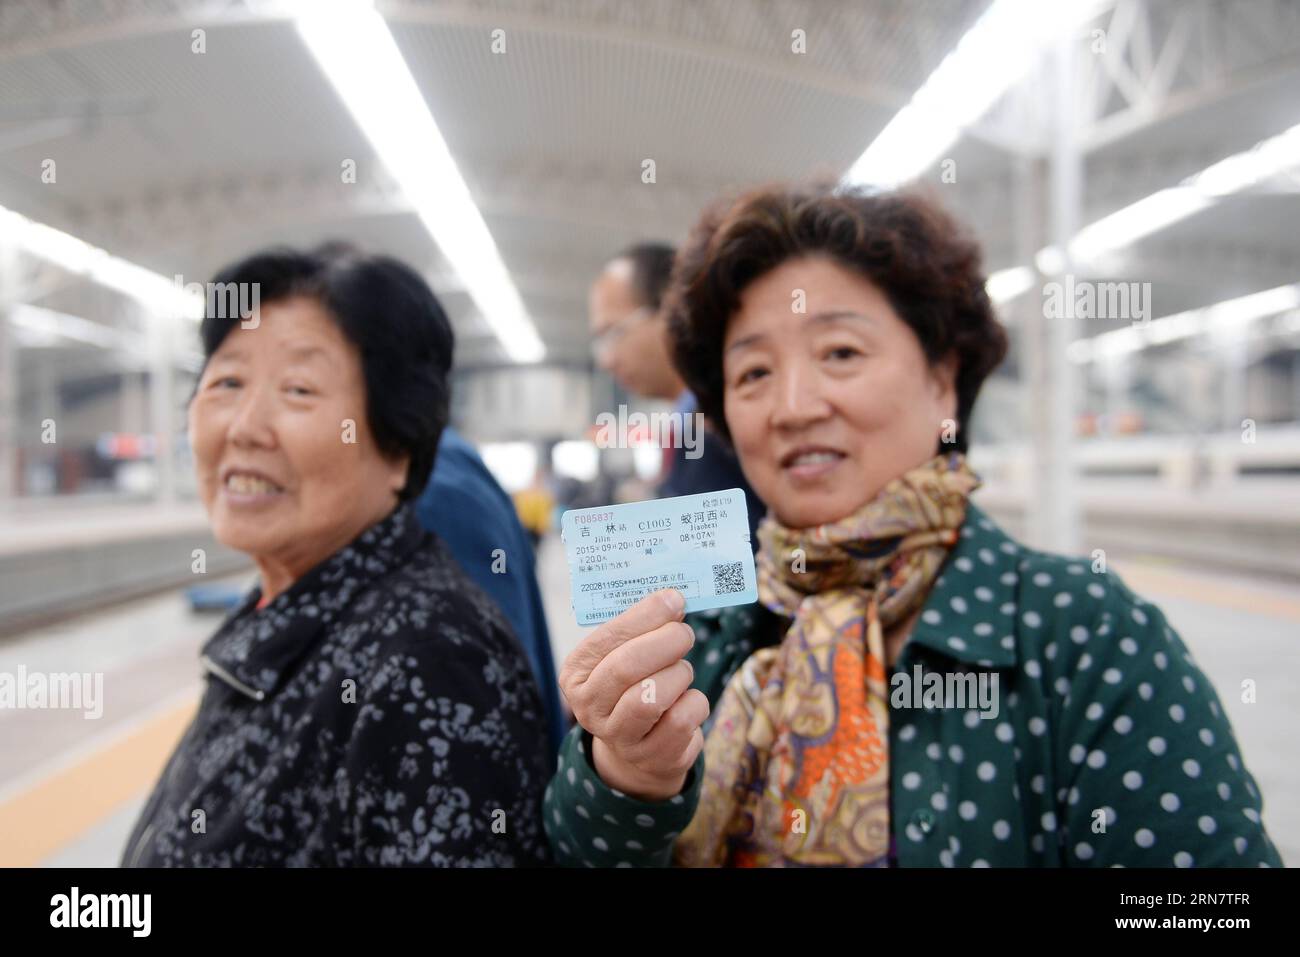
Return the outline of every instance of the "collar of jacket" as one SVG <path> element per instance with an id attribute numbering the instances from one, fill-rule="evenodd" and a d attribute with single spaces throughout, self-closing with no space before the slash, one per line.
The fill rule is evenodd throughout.
<path id="1" fill-rule="evenodd" d="M 321 632 L 342 615 L 369 583 L 395 569 L 428 535 L 415 519 L 410 503 L 405 503 L 305 574 L 261 610 L 255 607 L 262 594 L 260 587 L 254 589 L 201 650 L 203 668 L 243 694 L 259 701 L 274 693 L 297 660 L 314 644 Z"/>
<path id="2" fill-rule="evenodd" d="M 1003 640 L 1014 635 L 1017 612 L 1018 567 L 1023 549 L 1006 535 L 977 505 L 969 501 L 960 537 L 950 553 L 925 602 L 911 634 L 904 645 L 897 666 L 905 669 L 910 648 L 924 648 L 977 667 L 1012 668 L 1017 664 L 1016 642 Z M 953 626 L 957 619 L 964 623 L 959 632 Z"/>

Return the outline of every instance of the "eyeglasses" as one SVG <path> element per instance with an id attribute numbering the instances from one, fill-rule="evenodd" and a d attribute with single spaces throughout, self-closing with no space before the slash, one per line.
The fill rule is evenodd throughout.
<path id="1" fill-rule="evenodd" d="M 657 310 L 648 306 L 643 306 L 632 311 L 616 320 L 609 326 L 593 337 L 592 344 L 593 354 L 598 354 L 612 347 L 628 333 L 632 327 L 644 319 L 653 317 L 657 314 Z"/>

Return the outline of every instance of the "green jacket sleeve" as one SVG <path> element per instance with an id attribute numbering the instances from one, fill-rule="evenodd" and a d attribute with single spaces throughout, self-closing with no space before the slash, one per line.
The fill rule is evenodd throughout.
<path id="1" fill-rule="evenodd" d="M 572 728 L 562 745 L 556 773 L 545 792 L 543 812 L 546 831 L 557 861 L 564 866 L 616 867 L 669 867 L 673 842 L 694 815 L 703 774 L 704 753 L 699 756 L 680 794 L 661 802 L 642 802 L 604 784 L 592 765 L 592 736 L 580 726 Z M 752 650 L 748 636 L 753 624 L 752 612 L 729 610 L 692 614 L 686 619 L 695 632 L 696 642 L 686 657 L 696 671 L 692 686 L 706 694 L 712 708 L 733 672 Z"/>

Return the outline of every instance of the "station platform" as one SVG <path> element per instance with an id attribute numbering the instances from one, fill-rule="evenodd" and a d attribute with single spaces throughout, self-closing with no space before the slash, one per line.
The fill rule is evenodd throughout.
<path id="1" fill-rule="evenodd" d="M 0 643 L 0 670 L 30 669 L 103 671 L 106 691 L 102 717 L 91 721 L 72 711 L 0 711 L 0 832 L 0 866 L 114 866 L 147 793 L 195 710 L 201 688 L 197 651 L 219 622 L 219 616 L 194 614 L 178 588 L 10 636 Z M 1265 797 L 1264 821 L 1286 862 L 1300 862 L 1300 808 L 1286 798 L 1300 792 L 1300 767 L 1294 760 L 1294 728 L 1300 725 L 1300 692 L 1291 668 L 1279 667 L 1300 655 L 1300 585 L 1229 572 L 1193 569 L 1164 560 L 1112 557 L 1113 565 L 1135 591 L 1161 606 L 1219 692 L 1250 768 Z M 553 535 L 541 543 L 538 567 L 556 661 L 560 663 L 586 632 L 575 623 L 569 604 L 568 574 L 561 544 Z M 1242 703 L 1238 691 L 1242 678 L 1253 678 L 1259 687 L 1256 703 Z M 217 580 L 251 584 L 254 576 L 245 573 Z"/>

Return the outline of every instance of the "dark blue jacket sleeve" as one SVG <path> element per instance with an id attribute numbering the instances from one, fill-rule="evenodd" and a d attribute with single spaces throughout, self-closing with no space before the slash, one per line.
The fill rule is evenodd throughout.
<path id="1" fill-rule="evenodd" d="M 444 431 L 430 480 L 415 508 L 421 524 L 439 536 L 471 579 L 497 603 L 517 635 L 539 684 L 548 720 L 548 737 L 556 753 L 567 730 L 535 568 L 532 546 L 519 521 L 512 503 L 470 444 L 449 428 Z"/>

